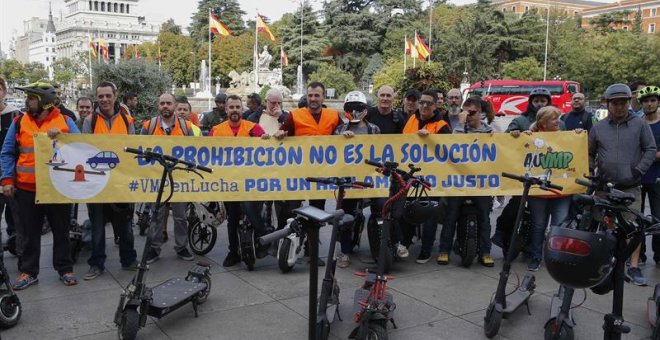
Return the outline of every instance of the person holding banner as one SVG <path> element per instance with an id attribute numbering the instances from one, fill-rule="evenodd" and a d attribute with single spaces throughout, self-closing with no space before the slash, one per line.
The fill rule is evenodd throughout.
<path id="1" fill-rule="evenodd" d="M 402 132 L 406 119 L 403 113 L 392 109 L 392 104 L 394 96 L 394 91 L 392 87 L 388 85 L 384 85 L 377 91 L 378 101 L 378 106 L 369 109 L 366 119 L 380 128 L 382 134 L 398 134 Z"/>
<path id="2" fill-rule="evenodd" d="M 87 203 L 92 230 L 92 253 L 87 262 L 90 267 L 84 278 L 86 280 L 93 280 L 104 272 L 106 256 L 105 251 L 105 223 L 109 220 L 112 224 L 119 247 L 120 262 L 123 269 L 132 270 L 137 266 L 137 255 L 134 245 L 134 239 L 131 220 L 132 220 L 133 210 L 131 204 L 95 203 Z M 117 88 L 112 82 L 104 81 L 97 85 L 96 94 L 98 104 L 94 111 L 83 122 L 83 133 L 92 134 L 107 134 L 130 135 L 135 134 L 134 118 L 129 115 L 128 110 L 125 105 L 117 105 Z"/>
<path id="3" fill-rule="evenodd" d="M 192 113 L 192 108 L 190 104 L 185 96 L 177 96 L 176 99 L 176 103 L 175 112 L 178 118 L 182 118 L 187 121 L 191 123 L 191 128 L 194 136 L 201 136 L 201 129 L 196 125 L 195 121 L 199 122 L 196 118 L 197 115 L 193 112 Z"/>
<path id="4" fill-rule="evenodd" d="M 19 273 L 13 286 L 18 291 L 38 283 L 41 248 L 41 231 L 44 219 L 48 219 L 53 235 L 53 268 L 58 272 L 60 280 L 67 286 L 77 285 L 78 279 L 73 272 L 73 263 L 69 241 L 70 204 L 35 204 L 36 188 L 34 142 L 34 134 L 46 132 L 51 139 L 55 139 L 61 133 L 80 133 L 74 121 L 60 112 L 56 105 L 56 96 L 54 87 L 47 83 L 34 83 L 28 86 L 16 88 L 26 93 L 27 113 L 16 117 L 9 128 L 0 153 L 2 172 L 0 180 L 5 198 L 15 198 L 22 229 L 22 240 L 18 248 L 22 249 L 22 255 L 18 260 Z"/>
<path id="5" fill-rule="evenodd" d="M 228 219 L 227 229 L 229 244 L 229 251 L 222 264 L 224 268 L 234 266 L 241 262 L 241 258 L 238 252 L 239 247 L 238 230 L 241 217 L 245 214 L 254 228 L 255 232 L 255 239 L 265 234 L 265 224 L 261 217 L 261 210 L 263 206 L 263 202 L 224 202 Z M 226 108 L 228 120 L 213 127 L 209 133 L 209 137 L 260 137 L 267 140 L 270 137 L 259 124 L 242 119 L 242 101 L 240 97 L 233 95 L 229 95 L 226 101 Z M 262 259 L 266 254 L 266 247 L 257 247 L 257 257 Z"/>
<path id="6" fill-rule="evenodd" d="M 481 120 L 482 115 L 481 100 L 479 97 L 470 97 L 464 102 L 462 107 L 463 111 L 457 115 L 457 119 L 453 130 L 453 134 L 482 133 L 492 134 L 494 131 L 486 122 Z M 492 205 L 492 197 L 486 196 L 479 196 L 477 197 L 470 197 L 474 202 L 478 211 L 477 219 L 479 228 L 479 261 L 483 266 L 490 267 L 494 267 L 494 262 L 490 254 L 491 245 L 490 236 L 491 227 L 489 217 Z M 449 255 L 454 239 L 457 222 L 464 202 L 469 197 L 447 197 L 447 212 L 440 237 L 438 263 L 443 264 L 448 263 Z M 428 238 L 424 238 L 427 242 L 422 244 L 422 251 L 418 259 L 419 264 L 420 258 L 428 261 L 433 240 L 428 243 Z M 434 228 L 430 233 L 435 234 Z"/>
<path id="7" fill-rule="evenodd" d="M 403 129 L 403 134 L 416 134 L 422 137 L 428 136 L 430 134 L 451 134 L 452 132 L 447 122 L 443 120 L 439 111 L 435 110 L 438 99 L 436 91 L 431 90 L 426 90 L 421 93 L 419 104 L 419 110 L 413 115 L 409 117 Z M 424 223 L 422 234 L 422 252 L 416 261 L 417 263 L 426 263 L 430 257 L 430 252 L 435 238 L 439 215 L 434 218 Z M 446 257 L 438 257 L 437 262 L 448 262 L 448 256 Z M 412 230 L 413 226 L 404 226 L 403 230 Z M 407 248 L 405 252 L 400 249 L 399 257 L 402 253 L 407 255 Z M 407 237 L 402 241 L 408 244 Z M 425 253 L 429 254 L 427 257 Z"/>
<path id="8" fill-rule="evenodd" d="M 281 140 L 287 136 L 314 136 L 331 135 L 342 122 L 338 112 L 331 108 L 326 108 L 323 104 L 325 97 L 325 86 L 320 82 L 311 82 L 307 88 L 307 106 L 302 108 L 294 109 L 286 119 L 279 130 L 275 133 L 274 137 Z M 287 218 L 293 217 L 292 210 L 300 206 L 302 202 L 298 201 L 288 201 L 289 207 L 283 211 L 281 218 L 286 221 Z M 310 205 L 323 210 L 325 205 L 325 200 L 322 199 L 318 200 L 309 200 Z M 319 265 L 325 265 L 323 261 L 319 259 Z M 304 252 L 307 254 L 307 247 Z"/>
<path id="9" fill-rule="evenodd" d="M 350 120 L 346 123 L 340 124 L 334 132 L 335 135 L 342 135 L 347 138 L 351 138 L 358 134 L 380 134 L 380 129 L 375 125 L 366 120 L 368 109 L 366 96 L 361 91 L 352 91 L 345 95 L 344 111 L 348 117 L 350 114 Z M 340 242 L 341 252 L 336 265 L 341 268 L 345 268 L 351 265 L 349 254 L 353 252 L 352 239 L 353 230 L 342 230 L 340 233 Z M 356 210 L 358 203 L 361 199 L 344 199 L 343 204 L 341 208 L 348 214 L 352 214 Z M 374 198 L 374 200 L 383 200 L 381 207 L 384 202 L 383 198 Z"/>
<path id="10" fill-rule="evenodd" d="M 163 228 L 166 228 L 166 211 L 168 207 L 172 210 L 174 221 L 174 230 L 175 244 L 174 249 L 178 258 L 187 261 L 191 261 L 195 258 L 187 248 L 188 240 L 188 226 L 186 216 L 187 202 L 171 203 L 157 211 L 156 219 L 159 223 L 153 223 L 148 230 L 152 241 L 146 262 L 148 264 L 155 263 L 159 258 L 164 237 Z M 175 115 L 176 98 L 171 93 L 164 93 L 159 98 L 158 108 L 159 116 L 154 117 L 144 123 L 140 133 L 142 135 L 179 136 L 193 136 L 192 123 L 180 117 Z M 150 210 L 155 212 L 156 208 L 154 204 Z"/>

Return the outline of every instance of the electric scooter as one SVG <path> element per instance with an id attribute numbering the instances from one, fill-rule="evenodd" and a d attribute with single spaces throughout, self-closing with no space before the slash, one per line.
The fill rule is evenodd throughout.
<path id="1" fill-rule="evenodd" d="M 337 260 L 335 254 L 335 249 L 339 233 L 351 227 L 355 227 L 355 218 L 348 214 L 344 214 L 341 225 L 334 224 L 332 229 L 327 259 L 328 262 L 322 284 L 318 310 L 316 331 L 318 340 L 327 340 L 329 336 L 330 326 L 336 316 L 341 320 L 338 309 L 340 288 L 335 276 L 336 264 Z M 343 209 L 343 203 L 346 188 L 358 188 L 373 187 L 373 183 L 367 183 L 355 181 L 350 177 L 340 177 L 318 178 L 308 177 L 305 181 L 320 183 L 334 186 L 338 189 L 336 209 Z"/>
<path id="2" fill-rule="evenodd" d="M 334 311 L 330 315 L 328 311 L 336 308 L 338 301 L 333 298 L 338 297 L 339 291 L 335 281 L 324 281 L 322 286 L 321 303 L 318 303 L 318 263 L 319 257 L 318 253 L 319 229 L 328 222 L 332 222 L 334 240 L 331 241 L 331 249 L 336 239 L 336 230 L 345 225 L 350 225 L 354 219 L 349 215 L 344 215 L 343 210 L 338 210 L 332 213 L 310 206 L 294 209 L 295 217 L 283 228 L 258 238 L 259 243 L 264 246 L 288 236 L 294 227 L 305 233 L 309 241 L 310 268 L 309 273 L 309 298 L 308 321 L 308 340 L 327 339 L 330 323 L 334 317 Z M 334 268 L 334 262 L 326 267 L 326 277 L 330 267 Z"/>
<path id="3" fill-rule="evenodd" d="M 146 276 L 148 269 L 146 262 L 152 241 L 148 232 L 141 260 L 137 267 L 137 273 L 122 293 L 115 313 L 114 320 L 118 327 L 118 338 L 132 340 L 136 337 L 138 330 L 146 325 L 148 316 L 160 318 L 191 302 L 195 316 L 197 317 L 197 305 L 204 303 L 210 294 L 211 284 L 210 267 L 208 263 L 199 262 L 191 268 L 185 278 L 173 278 L 154 287 L 147 287 L 146 282 Z M 151 227 L 163 222 L 157 220 L 158 213 L 173 196 L 172 185 L 169 185 L 170 191 L 169 196 L 163 201 L 162 197 L 166 183 L 174 183 L 172 173 L 176 170 L 183 170 L 195 173 L 201 177 L 197 170 L 211 173 L 212 169 L 155 152 L 150 149 L 123 148 L 127 152 L 137 154 L 136 158 L 141 158 L 147 161 L 157 161 L 163 168 L 160 184 L 151 221 Z"/>
<path id="4" fill-rule="evenodd" d="M 523 191 L 508 249 L 505 254 L 503 265 L 495 295 L 488 307 L 484 321 L 484 328 L 485 334 L 488 338 L 492 338 L 498 333 L 503 317 L 507 317 L 525 303 L 529 314 L 529 306 L 528 302 L 536 287 L 534 275 L 527 273 L 517 288 L 513 293 L 506 295 L 506 288 L 511 269 L 511 264 L 517 255 L 517 251 L 513 251 L 513 247 L 517 244 L 517 239 L 519 235 L 526 202 L 532 186 L 537 186 L 541 189 L 550 191 L 555 190 L 562 191 L 562 187 L 551 183 L 547 175 L 539 176 L 533 176 L 528 173 L 522 176 L 502 172 L 502 176 L 508 178 L 519 181 L 523 183 Z"/>
<path id="5" fill-rule="evenodd" d="M 189 246 L 194 253 L 201 256 L 205 255 L 212 250 L 217 239 L 217 228 L 225 221 L 227 217 L 225 208 L 223 202 L 190 202 L 187 207 L 188 235 Z"/>
<path id="6" fill-rule="evenodd" d="M 20 320 L 22 313 L 22 306 L 18 297 L 15 293 L 11 285 L 9 276 L 4 261 L 4 253 L 0 250 L 0 325 L 0 329 L 6 329 L 15 326 Z M 2 236 L 0 231 L 0 244 L 2 244 Z"/>
<path id="7" fill-rule="evenodd" d="M 303 254 L 303 246 L 306 240 L 307 236 L 303 227 L 295 218 L 289 218 L 285 227 L 279 230 L 285 230 L 289 233 L 283 238 L 279 239 L 277 250 L 278 267 L 282 273 L 287 273 L 291 271 Z"/>
<path id="8" fill-rule="evenodd" d="M 467 268 L 473 263 L 475 257 L 477 256 L 479 244 L 479 227 L 477 215 L 479 214 L 476 204 L 472 199 L 466 198 L 461 208 L 461 212 L 456 233 L 455 251 L 461 258 L 461 265 Z"/>

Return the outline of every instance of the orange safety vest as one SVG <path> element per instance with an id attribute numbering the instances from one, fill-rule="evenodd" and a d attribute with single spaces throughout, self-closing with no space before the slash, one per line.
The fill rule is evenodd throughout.
<path id="1" fill-rule="evenodd" d="M 24 190 L 34 191 L 36 182 L 35 175 L 34 139 L 34 134 L 40 132 L 46 132 L 52 128 L 57 128 L 63 133 L 68 133 L 69 131 L 65 116 L 60 113 L 59 109 L 55 107 L 40 125 L 27 113 L 20 117 L 20 129 L 16 135 L 16 139 L 18 146 L 18 159 L 16 163 L 16 186 Z"/>
<path id="2" fill-rule="evenodd" d="M 419 130 L 419 121 L 414 113 L 409 118 L 406 124 L 403 129 L 403 134 L 416 134 Z M 438 121 L 430 122 L 426 124 L 423 128 L 430 132 L 428 133 L 434 134 L 438 133 L 443 127 L 448 124 L 443 120 Z"/>
<path id="3" fill-rule="evenodd" d="M 120 111 L 109 118 L 111 121 L 111 126 L 109 130 L 106 124 L 107 118 L 102 114 L 94 112 L 86 119 L 89 119 L 92 124 L 92 134 L 121 134 L 125 135 L 128 134 L 128 124 L 134 124 L 134 118 L 129 115 L 125 113 Z M 120 120 L 119 122 L 116 120 Z"/>
<path id="4" fill-rule="evenodd" d="M 175 124 L 169 136 L 187 136 L 190 130 L 192 130 L 190 121 L 187 121 L 182 118 L 175 117 Z M 157 116 L 148 121 L 144 122 L 143 127 L 146 130 L 152 135 L 169 135 L 162 129 L 161 117 Z M 182 128 L 181 123 L 185 121 L 185 129 Z M 155 127 L 151 128 L 151 123 L 153 123 Z"/>
<path id="5" fill-rule="evenodd" d="M 292 118 L 294 123 L 294 130 L 295 136 L 305 136 L 328 135 L 332 135 L 339 122 L 339 116 L 336 110 L 328 108 L 323 108 L 321 112 L 321 117 L 318 123 L 315 120 L 308 108 L 301 108 L 291 111 Z"/>
<path id="6" fill-rule="evenodd" d="M 226 121 L 217 125 L 212 128 L 212 136 L 225 137 L 250 137 L 250 132 L 257 124 L 253 122 L 248 121 L 242 118 L 240 124 L 237 134 L 235 136 L 230 124 L 229 126 L 229 121 Z"/>

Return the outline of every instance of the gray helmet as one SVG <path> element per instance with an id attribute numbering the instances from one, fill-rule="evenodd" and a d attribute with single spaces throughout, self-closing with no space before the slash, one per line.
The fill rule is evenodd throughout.
<path id="1" fill-rule="evenodd" d="M 632 93 L 628 85 L 619 83 L 617 84 L 613 84 L 608 87 L 605 92 L 604 97 L 607 101 L 620 98 L 631 99 L 632 97 Z"/>
<path id="2" fill-rule="evenodd" d="M 551 94 L 549 90 L 545 88 L 534 88 L 530 93 L 528 102 L 531 104 L 534 97 L 541 96 L 546 98 L 549 106 L 551 103 Z"/>

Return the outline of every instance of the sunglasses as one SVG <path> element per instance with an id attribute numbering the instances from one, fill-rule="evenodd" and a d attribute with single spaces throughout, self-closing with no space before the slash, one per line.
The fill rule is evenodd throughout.
<path id="1" fill-rule="evenodd" d="M 435 102 L 432 101 L 420 100 L 419 103 L 421 106 L 431 106 L 435 105 Z"/>
<path id="2" fill-rule="evenodd" d="M 479 113 L 479 111 L 473 110 L 465 110 L 467 111 L 469 116 L 471 116 Z"/>

